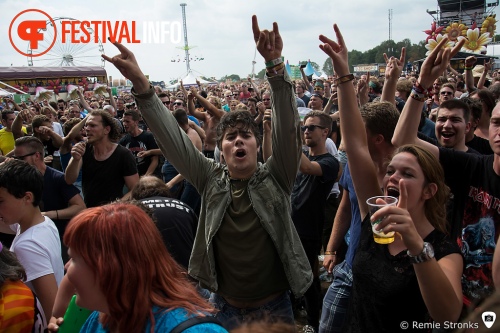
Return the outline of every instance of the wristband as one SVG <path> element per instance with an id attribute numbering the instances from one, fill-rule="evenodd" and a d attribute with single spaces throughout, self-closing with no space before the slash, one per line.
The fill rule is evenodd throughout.
<path id="1" fill-rule="evenodd" d="M 324 254 L 327 255 L 336 255 L 337 253 L 337 251 L 325 251 Z"/>
<path id="2" fill-rule="evenodd" d="M 427 90 L 428 89 L 423 88 L 417 80 L 413 87 L 413 90 L 420 94 L 425 94 Z"/>
<path id="3" fill-rule="evenodd" d="M 284 58 L 282 55 L 282 57 L 271 60 L 265 63 L 265 66 L 269 68 L 270 67 L 274 67 L 284 62 Z"/>
<path id="4" fill-rule="evenodd" d="M 465 65 L 464 70 L 472 70 L 473 68 L 473 66 L 468 67 L 466 66 Z"/>
<path id="5" fill-rule="evenodd" d="M 273 67 L 267 68 L 266 67 L 266 72 L 269 74 L 278 74 L 278 71 L 284 68 L 284 63 L 280 63 L 282 64 Z"/>
<path id="6" fill-rule="evenodd" d="M 418 101 L 423 102 L 427 99 L 427 94 L 423 93 L 419 93 L 415 90 L 413 89 L 411 92 L 410 97 Z"/>
<path id="7" fill-rule="evenodd" d="M 337 85 L 348 82 L 354 80 L 354 75 L 352 74 L 348 74 L 343 76 L 342 76 L 336 79 L 336 83 Z"/>

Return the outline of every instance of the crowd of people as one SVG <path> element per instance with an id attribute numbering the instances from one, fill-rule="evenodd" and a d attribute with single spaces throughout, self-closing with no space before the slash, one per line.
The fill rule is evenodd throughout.
<path id="1" fill-rule="evenodd" d="M 252 18 L 253 38 L 266 66 L 266 78 L 258 83 L 250 78 L 235 84 L 183 86 L 174 92 L 150 85 L 133 53 L 117 42 L 118 56 L 102 56 L 134 84 L 130 93 L 86 96 L 78 90 L 78 99 L 21 103 L 5 98 L 0 133 L 0 288 L 2 309 L 0 327 L 5 332 L 55 332 L 70 325 L 73 295 L 78 306 L 93 311 L 80 322 L 82 332 L 297 332 L 453 332 L 483 329 L 487 321 L 481 314 L 498 309 L 500 274 L 500 257 L 496 245 L 500 230 L 500 106 L 500 76 L 489 61 L 482 64 L 472 55 L 465 60 L 462 74 L 449 64 L 463 42 L 449 49 L 444 38 L 425 60 L 418 73 L 404 71 L 405 48 L 397 58 L 384 56 L 387 66 L 383 76 L 350 73 L 348 50 L 338 26 L 334 25 L 335 40 L 320 34 L 320 47 L 331 59 L 335 72 L 330 78 L 311 78 L 301 69 L 302 79 L 290 80 L 282 58 L 283 42 L 276 22 L 270 30 L 260 30 L 256 16 Z M 398 203 L 370 214 L 366 200 L 383 194 L 398 198 Z M 379 245 L 372 232 L 395 233 L 394 242 Z M 305 324 L 298 327 L 295 322 L 301 310 L 306 312 Z M 321 278 L 330 275 L 328 291 L 322 292 Z"/>

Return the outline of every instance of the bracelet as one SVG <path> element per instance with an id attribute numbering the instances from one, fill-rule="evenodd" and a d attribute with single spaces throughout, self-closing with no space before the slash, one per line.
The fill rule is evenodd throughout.
<path id="1" fill-rule="evenodd" d="M 56 219 L 59 219 L 58 210 L 55 210 L 56 214 Z"/>
<path id="2" fill-rule="evenodd" d="M 324 254 L 327 255 L 336 255 L 337 253 L 337 251 L 325 251 Z"/>
<path id="3" fill-rule="evenodd" d="M 410 96 L 412 98 L 416 100 L 421 102 L 425 102 L 427 98 L 426 94 L 422 94 L 418 93 L 414 90 L 412 90 Z"/>
<path id="4" fill-rule="evenodd" d="M 472 66 L 470 67 L 465 66 L 464 69 L 465 70 L 471 70 L 474 68 Z"/>
<path id="5" fill-rule="evenodd" d="M 284 68 L 284 63 L 281 64 L 273 67 L 267 68 L 266 67 L 266 72 L 269 74 L 278 74 L 278 71 Z"/>
<path id="6" fill-rule="evenodd" d="M 282 57 L 271 60 L 265 63 L 266 67 L 274 67 L 284 62 L 284 58 L 282 55 Z"/>
<path id="7" fill-rule="evenodd" d="M 354 80 L 354 75 L 352 74 L 349 74 L 342 76 L 336 79 L 336 81 L 335 81 L 337 85 L 348 82 Z"/>
<path id="8" fill-rule="evenodd" d="M 425 94 L 427 91 L 427 89 L 423 88 L 417 80 L 413 87 L 413 91 L 414 89 L 417 93 L 421 94 Z"/>

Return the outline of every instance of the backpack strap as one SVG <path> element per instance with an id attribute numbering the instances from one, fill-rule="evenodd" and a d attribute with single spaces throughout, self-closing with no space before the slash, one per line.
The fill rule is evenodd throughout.
<path id="1" fill-rule="evenodd" d="M 169 332 L 172 333 L 180 333 L 189 328 L 196 325 L 206 323 L 213 323 L 222 326 L 221 322 L 214 317 L 212 316 L 207 316 L 203 317 L 193 317 L 186 320 L 182 322 L 175 327 Z"/>

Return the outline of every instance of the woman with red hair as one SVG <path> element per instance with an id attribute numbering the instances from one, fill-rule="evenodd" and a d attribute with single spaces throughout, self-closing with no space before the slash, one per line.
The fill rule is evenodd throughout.
<path id="1" fill-rule="evenodd" d="M 135 205 L 124 203 L 114 203 L 85 210 L 72 219 L 65 231 L 64 242 L 69 249 L 71 259 L 67 267 L 67 277 L 74 286 L 76 293 L 76 303 L 81 307 L 94 310 L 82 328 L 81 332 L 170 332 L 174 327 L 192 317 L 209 317 L 214 310 L 199 294 L 183 273 L 181 268 L 169 254 L 153 221 L 142 209 Z M 199 324 L 191 328 L 188 332 L 227 332 L 223 327 L 211 322 Z"/>

